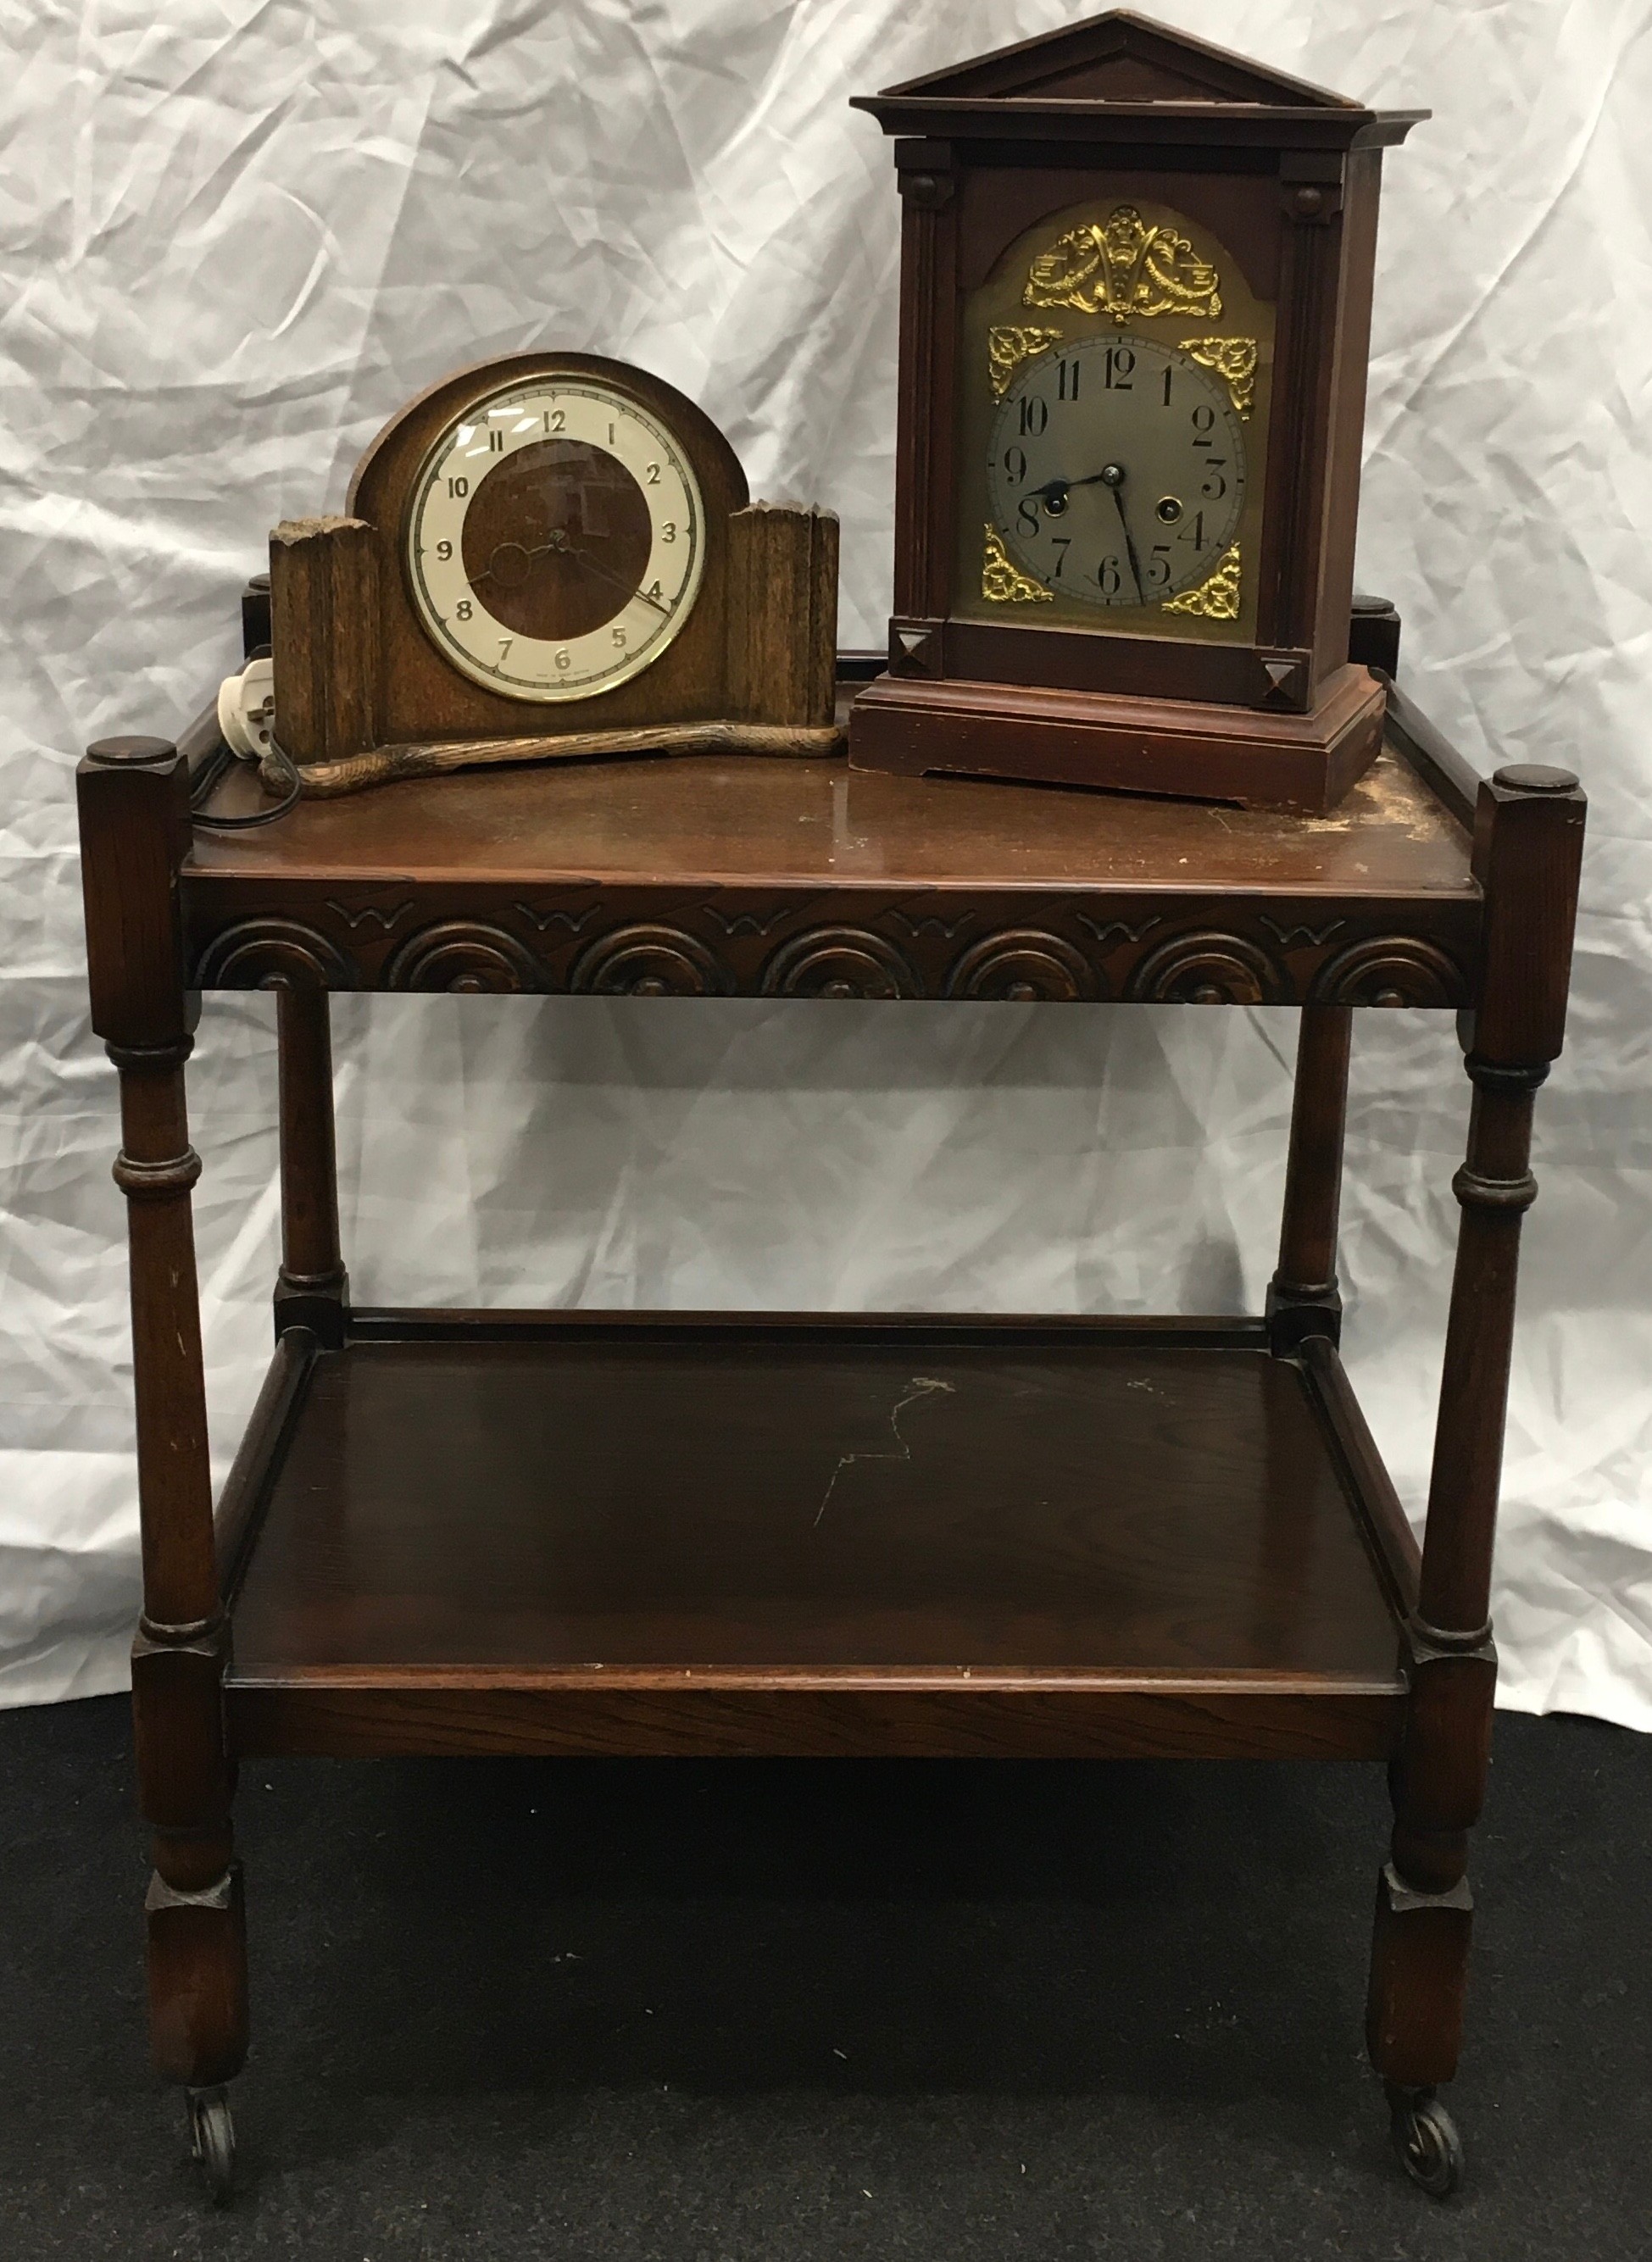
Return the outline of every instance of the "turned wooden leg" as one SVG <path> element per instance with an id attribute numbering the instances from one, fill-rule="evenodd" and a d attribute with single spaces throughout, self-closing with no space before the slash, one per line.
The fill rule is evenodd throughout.
<path id="1" fill-rule="evenodd" d="M 1472 1905 L 1468 1880 L 1468 1833 L 1482 1808 L 1489 1761 L 1496 1663 L 1488 1612 L 1512 1336 L 1521 1217 L 1537 1192 L 1529 1163 L 1533 1098 L 1562 1043 L 1582 833 L 1583 797 L 1568 772 L 1516 766 L 1482 787 L 1474 861 L 1487 898 L 1482 985 L 1465 1063 L 1475 1089 L 1466 1161 L 1453 1183 L 1462 1213 L 1447 1331 L 1418 1604 L 1409 1629 L 1410 1686 L 1402 1742 L 1390 1773 L 1395 1819 L 1390 1856 L 1379 1882 L 1367 2018 L 1369 2055 L 1389 2086 L 1403 2159 L 1425 2188 L 1442 2193 L 1455 2184 L 1456 2136 L 1432 2092 L 1455 2074 L 1461 2040 Z"/>
<path id="2" fill-rule="evenodd" d="M 1339 1339 L 1341 1310 L 1336 1269 L 1353 1009 L 1343 1005 L 1309 1005 L 1302 1008 L 1279 1264 L 1267 1293 L 1266 1315 L 1271 1346 L 1277 1355 L 1289 1353 L 1311 1334 Z"/>
<path id="3" fill-rule="evenodd" d="M 277 1334 L 296 1326 L 310 1329 L 323 1347 L 338 1348 L 343 1341 L 349 1288 L 339 1243 L 329 1002 L 326 991 L 284 984 L 278 991 L 283 1257 L 274 1300 Z"/>
<path id="4" fill-rule="evenodd" d="M 123 1142 L 113 1175 L 127 1198 L 143 1604 L 133 1658 L 133 1717 L 142 1807 L 151 1826 L 154 1870 L 146 1905 L 152 2048 L 161 2074 L 191 2086 L 198 2127 L 204 2114 L 221 2136 L 227 2111 L 213 2093 L 241 2068 L 247 2044 L 246 1960 L 241 1887 L 230 1830 L 232 1775 L 225 1750 L 220 1691 L 228 1640 L 216 1572 L 191 1207 L 200 1163 L 189 1145 L 183 1068 L 191 1046 L 177 920 L 175 873 L 188 843 L 187 768 L 165 741 L 122 739 L 94 745 L 78 774 L 93 1019 L 119 1073 Z"/>
<path id="5" fill-rule="evenodd" d="M 122 1084 L 123 1144 L 114 1173 L 127 1197 L 145 1603 L 133 1658 L 135 1736 L 144 1810 L 153 1827 L 155 1873 L 147 1900 L 152 2035 L 156 2066 L 166 2077 L 196 2086 L 222 2083 L 238 2071 L 246 2049 L 246 1972 L 240 1888 L 233 1861 L 230 1772 L 224 1750 L 220 1694 L 227 1638 L 216 1580 L 191 1201 L 200 1163 L 187 1143 L 183 1067 L 191 1040 L 145 1052 L 111 1046 Z"/>

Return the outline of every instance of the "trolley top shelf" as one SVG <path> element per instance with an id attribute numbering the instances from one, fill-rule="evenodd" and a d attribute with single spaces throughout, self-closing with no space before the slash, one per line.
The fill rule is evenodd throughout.
<path id="1" fill-rule="evenodd" d="M 1482 901 L 1471 866 L 1468 791 L 1396 728 L 1374 766 L 1337 810 L 1324 817 L 962 780 L 916 780 L 857 772 L 840 761 L 655 758 L 501 768 L 389 786 L 335 800 L 305 803 L 267 830 L 197 832 L 180 875 L 192 981 L 209 989 L 303 980 L 329 988 L 1192 1001 L 1459 1005 L 1468 1002 Z M 205 814 L 243 814 L 261 805 L 256 781 L 238 768 L 213 790 Z"/>
<path id="2" fill-rule="evenodd" d="M 843 761 L 694 757 L 504 767 L 385 787 L 335 800 L 306 803 L 274 826 L 242 834 L 198 833 L 188 872 L 220 880 L 487 882 L 771 888 L 823 891 L 873 885 L 949 890 L 1148 888 L 1269 889 L 1386 897 L 1472 893 L 1466 832 L 1391 746 L 1336 810 L 1323 816 L 956 779 L 911 779 L 853 770 Z M 249 774 L 235 772 L 213 794 L 209 813 L 245 813 L 263 804 Z"/>

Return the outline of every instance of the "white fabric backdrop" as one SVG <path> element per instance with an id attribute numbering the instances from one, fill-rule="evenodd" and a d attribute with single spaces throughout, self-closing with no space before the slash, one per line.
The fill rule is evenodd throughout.
<path id="1" fill-rule="evenodd" d="M 0 1163 L 0 1702 L 119 1687 L 138 1588 L 114 1078 L 87 1031 L 69 765 L 103 731 L 177 729 L 235 657 L 235 595 L 278 516 L 340 505 L 350 467 L 382 419 L 447 367 L 547 344 L 629 357 L 699 398 L 742 452 L 755 491 L 815 496 L 843 515 L 845 641 L 875 645 L 888 601 L 898 217 L 887 145 L 846 97 L 1090 12 L 1064 0 L 11 0 L 0 100 L 5 670 Z M 1360 579 L 1400 602 L 1410 685 L 1475 756 L 1574 762 L 1594 797 L 1570 1046 L 1539 1107 L 1541 1201 L 1529 1220 L 1497 1603 L 1506 1703 L 1586 1710 L 1651 1727 L 1649 941 L 1648 354 L 1652 349 L 1652 59 L 1642 0 L 1173 0 L 1168 20 L 1363 98 L 1437 113 L 1388 164 Z M 1273 1259 L 1295 1016 L 1230 1011 L 347 999 L 336 1010 L 343 1219 L 355 1289 L 364 1300 L 1083 1310 L 1257 1307 Z M 1403 1491 L 1415 1506 L 1425 1484 L 1467 1098 L 1444 1021 L 1374 1014 L 1359 1025 L 1343 1262 L 1351 1367 Z M 263 1372 L 276 1250 L 271 1003 L 212 1003 L 191 1076 L 212 1418 L 221 1470 Z"/>

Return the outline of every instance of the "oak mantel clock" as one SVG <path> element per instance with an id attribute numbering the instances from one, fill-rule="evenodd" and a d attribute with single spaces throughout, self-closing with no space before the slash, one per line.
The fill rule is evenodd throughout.
<path id="1" fill-rule="evenodd" d="M 862 767 L 1018 777 L 1308 809 L 1332 805 L 1374 757 L 1381 737 L 1382 691 L 1346 654 L 1381 153 L 1426 112 L 1375 112 L 1120 11 L 858 100 L 891 135 L 904 207 L 895 578 L 888 670 L 862 692 L 851 716 L 851 760 Z"/>
<path id="2" fill-rule="evenodd" d="M 271 554 L 274 724 L 280 737 L 274 782 L 289 757 L 306 795 L 324 796 L 479 764 L 646 753 L 819 753 L 833 751 L 838 525 L 830 514 L 794 505 L 752 503 L 736 453 L 703 412 L 661 378 L 603 357 L 552 351 L 518 355 L 458 371 L 400 410 L 373 441 L 350 483 L 348 516 L 288 521 L 274 531 Z"/>

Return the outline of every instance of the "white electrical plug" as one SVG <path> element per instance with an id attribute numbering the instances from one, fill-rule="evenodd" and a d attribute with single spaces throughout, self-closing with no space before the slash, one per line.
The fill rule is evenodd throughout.
<path id="1" fill-rule="evenodd" d="M 217 704 L 218 724 L 224 741 L 238 756 L 256 761 L 270 751 L 274 731 L 273 665 L 271 657 L 251 659 L 240 674 L 226 678 L 220 688 Z"/>

